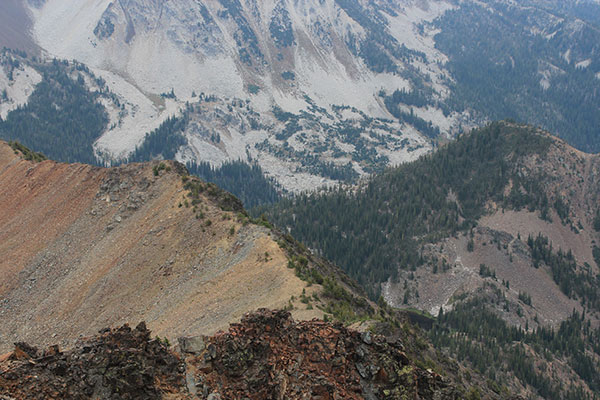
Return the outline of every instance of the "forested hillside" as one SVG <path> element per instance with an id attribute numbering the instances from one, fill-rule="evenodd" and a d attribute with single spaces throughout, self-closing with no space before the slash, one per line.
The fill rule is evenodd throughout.
<path id="1" fill-rule="evenodd" d="M 272 207 L 255 209 L 316 251 L 333 260 L 367 288 L 373 298 L 384 298 L 400 308 L 412 306 L 439 313 L 435 326 L 429 333 L 433 342 L 489 378 L 498 394 L 519 386 L 531 398 L 560 399 L 595 399 L 599 395 L 600 353 L 598 328 L 600 288 L 596 223 L 598 219 L 598 157 L 578 152 L 539 129 L 510 122 L 497 122 L 463 135 L 434 153 L 376 176 L 352 192 L 342 189 L 303 195 L 284 200 Z M 563 239 L 554 242 L 548 236 Z M 571 249 L 584 249 L 579 254 Z"/>
<path id="2" fill-rule="evenodd" d="M 599 365 L 600 353 L 600 329 L 593 327 L 585 315 L 575 312 L 556 328 L 545 327 L 533 329 L 511 326 L 494 312 L 489 305 L 490 301 L 489 297 L 476 297 L 465 302 L 459 302 L 454 310 L 439 315 L 436 323 L 429 335 L 436 348 L 445 349 L 461 362 L 472 365 L 474 369 L 498 384 L 496 390 L 500 392 L 504 386 L 516 381 L 531 388 L 534 395 L 544 399 L 557 400 L 574 400 L 597 399 L 600 393 L 600 369 Z"/>
<path id="3" fill-rule="evenodd" d="M 261 167 L 257 164 L 250 165 L 242 161 L 227 162 L 217 168 L 213 167 L 208 163 L 204 162 L 200 163 L 189 163 L 186 165 L 190 173 L 202 179 L 216 184 L 220 187 L 236 195 L 243 202 L 244 206 L 248 208 L 277 202 L 282 198 L 275 181 L 266 177 Z"/>
<path id="4" fill-rule="evenodd" d="M 272 208 L 257 210 L 266 213 L 271 220 L 281 227 L 289 227 L 293 235 L 345 268 L 349 274 L 367 287 L 375 297 L 379 294 L 378 284 L 396 276 L 398 269 L 413 269 L 424 263 L 419 252 L 421 244 L 448 236 L 460 230 L 467 230 L 476 225 L 476 221 L 485 211 L 486 202 L 492 200 L 507 208 L 519 209 L 523 207 L 539 210 L 541 215 L 546 215 L 551 204 L 548 198 L 540 187 L 542 176 L 521 176 L 515 166 L 518 159 L 533 154 L 543 155 L 552 140 L 548 137 L 537 134 L 535 128 L 521 127 L 503 123 L 494 123 L 489 126 L 464 135 L 440 150 L 417 161 L 394 168 L 376 176 L 353 194 L 341 189 L 318 194 L 304 194 L 281 202 Z M 503 192 L 510 180 L 514 190 Z"/>
<path id="5" fill-rule="evenodd" d="M 435 37 L 437 48 L 449 57 L 447 67 L 454 80 L 449 83 L 451 94 L 446 104 L 447 109 L 460 111 L 469 108 L 489 120 L 512 118 L 522 122 L 539 125 L 563 138 L 576 148 L 589 152 L 600 152 L 600 138 L 596 132 L 600 124 L 599 59 L 600 28 L 599 7 L 597 3 L 568 1 L 533 1 L 514 4 L 498 1 L 463 3 L 460 8 L 449 11 L 434 23 L 441 30 Z"/>
<path id="6" fill-rule="evenodd" d="M 24 60 L 42 75 L 42 80 L 37 85 L 26 103 L 9 112 L 5 120 L 0 120 L 0 138 L 10 141 L 15 140 L 58 161 L 97 164 L 98 162 L 94 154 L 93 144 L 103 133 L 108 122 L 108 116 L 104 107 L 97 101 L 101 91 L 91 92 L 85 82 L 91 75 L 85 66 L 64 61 L 39 62 L 33 59 L 27 59 L 25 54 L 15 55 L 5 50 L 0 57 L 2 61 L 0 68 L 7 69 L 10 80 L 15 70 L 20 68 Z M 105 84 L 101 79 L 95 82 L 102 90 Z"/>

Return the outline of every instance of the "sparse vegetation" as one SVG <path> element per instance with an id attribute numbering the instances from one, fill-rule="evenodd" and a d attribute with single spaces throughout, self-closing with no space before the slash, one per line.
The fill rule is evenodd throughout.
<path id="1" fill-rule="evenodd" d="M 221 189 L 213 183 L 209 183 L 203 182 L 199 179 L 194 177 L 188 177 L 184 179 L 184 187 L 188 192 L 187 196 L 191 199 L 194 204 L 197 204 L 201 202 L 200 195 L 205 194 L 208 198 L 212 200 L 224 211 L 232 211 L 240 213 L 245 213 L 244 207 L 236 197 L 229 193 Z"/>
<path id="2" fill-rule="evenodd" d="M 519 292 L 518 297 L 520 301 L 529 306 L 533 305 L 532 304 L 531 297 L 528 293 L 524 292 Z"/>
<path id="3" fill-rule="evenodd" d="M 15 154 L 19 154 L 26 160 L 36 162 L 40 162 L 46 160 L 46 156 L 41 153 L 37 153 L 31 150 L 18 142 L 14 141 L 9 142 L 10 147 L 14 150 Z"/>
<path id="4" fill-rule="evenodd" d="M 527 244 L 530 248 L 534 267 L 537 268 L 541 267 L 542 263 L 549 267 L 554 281 L 559 287 L 562 292 L 570 298 L 578 299 L 582 304 L 593 309 L 600 310 L 600 275 L 594 275 L 591 269 L 579 268 L 571 251 L 564 252 L 560 249 L 555 253 L 553 247 L 548 238 L 540 233 L 537 237 L 528 236 Z"/>
<path id="5" fill-rule="evenodd" d="M 496 279 L 496 274 L 495 270 L 492 269 L 484 264 L 480 264 L 479 269 L 479 274 L 480 276 L 485 278 L 487 277 L 491 277 L 492 279 Z"/>
<path id="6" fill-rule="evenodd" d="M 159 176 L 160 171 L 166 170 L 167 168 L 166 164 L 162 162 L 158 164 L 153 166 L 153 172 L 154 176 Z"/>
<path id="7" fill-rule="evenodd" d="M 288 80 L 292 81 L 295 80 L 295 74 L 291 71 L 286 71 L 281 74 L 281 75 L 284 80 Z"/>
<path id="8" fill-rule="evenodd" d="M 544 372 L 554 360 L 565 360 L 586 384 L 594 390 L 598 390 L 600 370 L 597 364 L 592 360 L 600 354 L 600 330 L 591 328 L 589 322 L 584 320 L 583 316 L 575 312 L 555 330 L 548 328 L 540 328 L 527 332 L 519 327 L 510 326 L 490 309 L 486 299 L 479 297 L 464 302 L 456 303 L 451 311 L 441 314 L 438 318 L 438 323 L 430 333 L 430 338 L 436 347 L 448 349 L 461 362 L 467 361 L 477 371 L 502 385 L 509 380 L 512 374 L 525 385 L 531 385 L 542 398 L 553 400 L 566 399 L 593 399 L 593 396 L 584 395 L 583 387 L 572 383 L 563 385 Z"/>
<path id="9" fill-rule="evenodd" d="M 595 231 L 600 232 L 600 210 L 598 210 L 595 215 L 593 222 L 593 226 Z"/>

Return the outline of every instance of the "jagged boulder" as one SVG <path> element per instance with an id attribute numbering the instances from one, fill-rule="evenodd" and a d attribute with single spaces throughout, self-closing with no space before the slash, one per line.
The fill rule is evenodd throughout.
<path id="1" fill-rule="evenodd" d="M 72 351 L 62 352 L 54 345 L 41 354 L 37 349 L 22 343 L 17 344 L 15 350 L 6 362 L 0 365 L 0 395 L 7 395 L 20 399 L 142 399 L 161 398 L 164 393 L 180 393 L 185 384 L 184 371 L 185 367 L 176 355 L 169 351 L 164 342 L 150 339 L 150 332 L 143 322 L 134 329 L 126 325 L 115 330 L 105 329 L 98 336 L 80 341 Z"/>

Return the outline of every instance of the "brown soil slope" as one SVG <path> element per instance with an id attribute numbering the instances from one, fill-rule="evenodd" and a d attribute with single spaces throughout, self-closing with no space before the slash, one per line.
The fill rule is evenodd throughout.
<path id="1" fill-rule="evenodd" d="M 136 164 L 110 169 L 77 164 L 69 165 L 46 161 L 35 163 L 23 160 L 5 142 L 0 142 L 0 305 L 0 352 L 9 350 L 15 341 L 27 341 L 40 345 L 59 343 L 65 346 L 81 335 L 90 335 L 105 327 L 144 320 L 155 334 L 172 338 L 184 335 L 208 334 L 225 327 L 248 311 L 261 307 L 282 308 L 294 294 L 298 298 L 306 285 L 287 267 L 288 259 L 266 228 L 244 222 L 235 211 L 224 212 L 218 205 L 213 193 L 223 193 L 214 188 L 212 196 L 202 193 L 192 206 L 183 182 L 185 170 L 175 163 Z M 311 318 L 323 314 L 304 310 L 297 318 Z"/>

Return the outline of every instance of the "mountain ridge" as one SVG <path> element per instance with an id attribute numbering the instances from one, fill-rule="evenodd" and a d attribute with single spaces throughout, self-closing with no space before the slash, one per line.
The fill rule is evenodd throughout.
<path id="1" fill-rule="evenodd" d="M 273 391 L 289 391 L 300 398 L 317 386 L 319 396 L 331 390 L 366 399 L 375 392 L 398 399 L 405 393 L 438 393 L 458 399 L 462 393 L 482 393 L 494 398 L 508 398 L 493 393 L 485 379 L 434 350 L 419 329 L 408 322 L 419 318 L 370 302 L 361 288 L 332 264 L 311 253 L 289 235 L 278 232 L 264 219 L 250 220 L 239 201 L 230 194 L 189 175 L 181 163 L 160 161 L 109 168 L 57 163 L 16 143 L 0 143 L 0 206 L 7 211 L 0 218 L 2 251 L 6 256 L 0 263 L 0 352 L 14 350 L 0 358 L 0 392 L 53 398 L 126 393 L 136 387 L 156 399 L 169 394 L 183 398 L 206 398 L 212 393 L 244 393 L 251 398 L 269 398 L 270 392 L 252 390 L 256 375 L 239 377 L 239 365 L 249 365 Z M 264 368 L 280 369 L 282 364 L 296 363 L 306 373 L 273 380 Z M 135 329 L 124 326 L 113 330 L 105 327 L 145 320 L 158 338 L 152 340 L 144 322 Z M 323 347 L 335 347 L 343 361 L 323 355 Z M 344 378 L 323 371 L 337 368 L 345 369 Z M 179 347 L 173 352 L 166 348 L 178 338 Z M 252 310 L 263 306 L 276 307 L 280 311 Z M 465 373 L 471 378 L 467 384 L 460 381 Z M 128 378 L 114 381 L 116 373 Z M 376 332 L 386 333 L 387 338 L 376 336 Z M 109 369 L 99 367 L 108 361 Z"/>
<path id="2" fill-rule="evenodd" d="M 306 286 L 287 265 L 289 257 L 270 235 L 268 229 L 249 222 L 239 201 L 214 186 L 192 179 L 181 164 L 166 162 L 136 164 L 110 169 L 80 164 L 61 164 L 50 161 L 33 162 L 24 160 L 20 149 L 0 142 L 1 218 L 3 260 L 1 264 L 0 303 L 2 350 L 12 341 L 24 339 L 44 344 L 56 333 L 66 343 L 82 334 L 90 334 L 105 325 L 144 318 L 158 334 L 166 336 L 221 328 L 250 309 L 266 306 L 283 308 L 289 305 L 291 296 L 299 298 Z M 296 312 L 310 318 L 324 314 L 304 308 Z M 262 290 L 257 290 L 256 282 L 262 282 Z M 191 313 L 197 314 L 194 318 L 185 318 Z"/>

